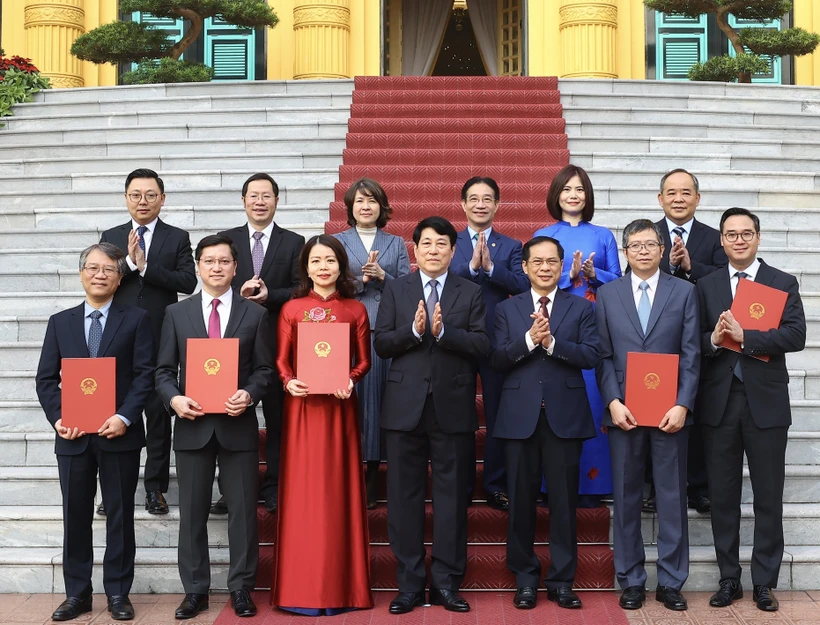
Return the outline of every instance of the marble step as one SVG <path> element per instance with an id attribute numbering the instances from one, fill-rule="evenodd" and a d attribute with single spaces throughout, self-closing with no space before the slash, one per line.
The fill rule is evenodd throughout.
<path id="1" fill-rule="evenodd" d="M 757 184 L 751 184 L 751 179 L 758 175 L 750 174 L 750 184 L 745 188 L 727 188 L 711 183 L 707 185 L 701 180 L 702 196 L 707 193 L 709 198 L 708 204 L 715 206 L 743 206 L 755 212 L 759 207 L 768 208 L 781 208 L 796 211 L 805 208 L 817 208 L 820 204 L 820 193 L 814 190 L 806 189 L 800 191 L 780 190 L 773 190 L 767 187 L 757 188 Z M 646 206 L 648 211 L 644 215 L 650 214 L 653 218 L 659 214 L 657 197 L 659 181 L 664 172 L 660 171 L 643 177 L 641 186 L 634 183 L 606 184 L 602 182 L 593 182 L 595 194 L 596 204 L 622 206 Z M 808 187 L 808 180 L 813 176 L 803 174 L 803 185 Z M 725 176 L 728 180 L 734 174 L 726 172 Z M 701 179 L 701 172 L 696 172 Z"/>
<path id="2" fill-rule="evenodd" d="M 785 206 L 774 207 L 768 206 L 754 207 L 753 212 L 761 219 L 761 235 L 767 239 L 769 230 L 780 231 L 794 230 L 811 232 L 817 230 L 816 226 L 820 217 L 820 203 L 816 206 L 803 206 L 796 208 Z M 606 224 L 609 228 L 621 229 L 635 219 L 649 218 L 656 222 L 664 216 L 662 210 L 657 203 L 657 188 L 655 203 L 651 205 L 641 204 L 617 204 L 599 203 L 596 190 L 595 223 Z M 716 204 L 709 189 L 701 187 L 701 202 L 696 211 L 696 219 L 717 229 L 721 216 L 732 204 Z M 812 267 L 806 267 L 808 271 Z"/>
<path id="3" fill-rule="evenodd" d="M 797 141 L 806 134 L 807 129 L 793 126 L 753 124 L 746 125 L 726 123 L 726 116 L 721 116 L 722 121 L 716 120 L 713 125 L 705 125 L 693 120 L 677 121 L 680 117 L 676 112 L 663 116 L 658 116 L 658 121 L 642 122 L 637 114 L 638 121 L 621 121 L 614 123 L 606 122 L 606 111 L 602 109 L 599 115 L 588 121 L 574 118 L 570 115 L 565 115 L 565 131 L 570 140 L 576 137 L 591 136 L 630 137 L 675 137 L 725 139 L 759 139 Z"/>
<path id="4" fill-rule="evenodd" d="M 741 155 L 721 152 L 705 153 L 696 153 L 684 155 L 671 152 L 615 152 L 573 151 L 571 159 L 573 164 L 591 170 L 619 169 L 625 167 L 633 167 L 637 169 L 662 167 L 667 170 L 683 168 L 693 171 L 737 171 L 786 172 L 820 172 L 820 155 L 799 157 L 791 156 L 777 156 L 750 154 Z"/>
<path id="5" fill-rule="evenodd" d="M 163 98 L 189 98 L 205 96 L 221 96 L 230 95 L 234 97 L 266 95 L 309 95 L 330 93 L 342 95 L 351 95 L 353 90 L 353 80 L 349 79 L 336 80 L 244 81 L 222 81 L 211 83 L 187 83 L 101 87 L 70 89 L 51 89 L 40 92 L 34 96 L 34 102 L 59 103 L 129 102 L 137 100 Z"/>
<path id="6" fill-rule="evenodd" d="M 796 171 L 717 171 L 696 167 L 692 171 L 698 178 L 702 189 L 717 190 L 721 193 L 768 191 L 779 189 L 793 193 L 806 191 L 815 194 L 820 185 L 817 174 L 813 171 L 804 172 Z M 656 195 L 660 179 L 668 169 L 661 164 L 652 162 L 642 167 L 626 168 L 623 163 L 611 169 L 599 167 L 590 168 L 587 172 L 593 182 L 596 195 L 599 187 L 619 187 L 628 185 L 635 189 L 650 188 Z"/>
<path id="7" fill-rule="evenodd" d="M 657 154 L 679 155 L 682 159 L 699 154 L 716 154 L 762 158 L 773 157 L 814 158 L 820 155 L 820 141 L 785 141 L 781 138 L 762 139 L 757 137 L 737 138 L 732 137 L 716 138 L 703 138 L 668 136 L 636 137 L 624 135 L 618 136 L 609 134 L 601 136 L 575 136 L 568 139 L 568 147 L 573 158 L 578 154 L 593 152 Z"/>
<path id="8" fill-rule="evenodd" d="M 773 110 L 785 114 L 816 114 L 820 109 L 820 94 L 814 93 L 808 96 L 785 99 L 781 97 L 769 97 L 765 95 L 748 94 L 741 96 L 700 94 L 696 89 L 689 93 L 663 94 L 653 94 L 650 99 L 643 95 L 629 94 L 606 94 L 591 92 L 571 92 L 561 94 L 561 104 L 566 108 L 574 109 L 574 107 L 603 109 L 607 110 L 628 108 L 635 109 L 674 109 L 678 112 L 688 111 L 715 111 L 724 112 L 729 109 L 735 112 L 768 113 Z"/>
<path id="9" fill-rule="evenodd" d="M 229 92 L 219 95 L 165 96 L 143 97 L 139 99 L 101 100 L 92 100 L 83 102 L 36 101 L 29 103 L 16 104 L 13 108 L 14 116 L 18 118 L 34 116 L 59 115 L 107 114 L 127 112 L 141 113 L 159 111 L 186 111 L 190 112 L 211 111 L 231 111 L 243 108 L 265 108 L 288 109 L 344 108 L 349 109 L 352 101 L 352 94 L 346 90 L 340 92 L 330 89 L 324 93 L 283 94 L 271 93 L 264 93 L 240 95 Z"/>

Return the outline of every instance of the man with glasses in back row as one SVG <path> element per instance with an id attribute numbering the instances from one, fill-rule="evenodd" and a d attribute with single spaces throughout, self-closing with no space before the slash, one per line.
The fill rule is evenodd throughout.
<path id="1" fill-rule="evenodd" d="M 115 303 L 147 310 L 150 319 L 155 353 L 158 348 L 166 306 L 178 301 L 178 293 L 192 294 L 197 284 L 189 235 L 185 230 L 167 224 L 158 217 L 165 200 L 164 183 L 155 171 L 148 169 L 136 169 L 128 175 L 125 182 L 125 201 L 132 220 L 103 232 L 101 242 L 114 244 L 126 255 L 127 269 L 114 296 Z M 169 509 L 163 493 L 168 492 L 171 442 L 171 422 L 156 393 L 151 393 L 145 408 L 147 456 L 144 475 L 145 507 L 150 514 L 167 514 Z M 100 514 L 105 514 L 104 500 L 97 509 Z"/>

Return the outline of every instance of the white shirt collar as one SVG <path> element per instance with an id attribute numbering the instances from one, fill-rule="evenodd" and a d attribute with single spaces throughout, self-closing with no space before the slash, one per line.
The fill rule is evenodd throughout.
<path id="1" fill-rule="evenodd" d="M 748 276 L 747 280 L 748 279 L 755 281 L 756 279 L 756 275 L 758 272 L 761 265 L 760 261 L 756 258 L 751 265 L 743 270 Z M 735 277 L 736 273 L 741 270 L 734 268 L 730 263 L 728 266 L 730 280 Z"/>
<path id="2" fill-rule="evenodd" d="M 694 220 L 694 217 L 690 218 L 691 219 L 681 225 L 676 224 L 667 217 L 664 218 L 666 222 L 668 231 L 670 235 L 670 239 L 674 242 L 673 235 L 672 231 L 676 228 L 680 227 L 684 230 L 684 234 L 687 235 L 692 232 L 691 231 Z"/>
<path id="3" fill-rule="evenodd" d="M 233 297 L 233 289 L 229 289 L 217 298 L 215 298 L 203 290 L 202 293 L 203 310 L 208 310 L 211 308 L 213 299 L 218 299 L 224 308 L 221 310 L 225 310 L 231 306 Z"/>
<path id="4" fill-rule="evenodd" d="M 272 231 L 274 227 L 274 222 L 272 221 L 268 226 L 261 231 L 264 235 L 263 240 L 266 236 L 268 240 L 271 238 Z M 253 240 L 253 234 L 258 231 L 255 229 L 248 223 L 247 226 L 249 233 L 249 239 Z"/>
<path id="5" fill-rule="evenodd" d="M 427 285 L 433 278 L 429 277 L 423 271 L 419 269 L 419 273 L 421 278 L 423 291 Z M 449 272 L 445 272 L 444 274 L 435 279 L 437 280 L 439 286 L 443 289 L 448 273 Z"/>
<path id="6" fill-rule="evenodd" d="M 153 234 L 155 228 L 158 221 L 159 217 L 157 217 L 149 223 L 145 225 L 149 233 Z M 136 221 L 132 219 L 132 229 L 137 230 L 141 225 L 136 222 Z"/>
<path id="7" fill-rule="evenodd" d="M 469 226 L 467 226 L 467 229 L 470 240 L 473 241 L 475 236 L 480 233 L 473 229 Z M 485 241 L 488 240 L 492 232 L 492 225 L 486 229 L 482 231 L 485 236 Z"/>
<path id="8" fill-rule="evenodd" d="M 533 306 L 534 310 L 540 309 L 540 299 L 542 296 L 533 289 L 531 287 L 530 291 L 533 302 Z M 547 296 L 549 300 L 548 305 L 554 304 L 556 291 L 557 291 L 557 285 Z"/>
<path id="9" fill-rule="evenodd" d="M 645 280 L 648 284 L 650 289 L 654 292 L 656 292 L 660 276 L 660 268 L 654 274 Z M 638 277 L 634 272 L 630 272 L 632 288 L 633 292 L 639 292 L 639 286 L 644 280 Z"/>
<path id="10" fill-rule="evenodd" d="M 110 300 L 100 308 L 96 308 L 90 304 L 87 300 L 84 303 L 84 317 L 88 317 L 94 310 L 98 310 L 101 312 L 104 319 L 107 319 L 113 300 L 114 299 Z"/>

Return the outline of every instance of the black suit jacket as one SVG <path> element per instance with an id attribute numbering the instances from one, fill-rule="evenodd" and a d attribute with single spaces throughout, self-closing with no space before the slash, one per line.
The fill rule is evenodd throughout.
<path id="1" fill-rule="evenodd" d="M 795 277 L 772 267 L 762 261 L 754 281 L 789 293 L 779 328 L 768 331 L 745 330 L 744 335 L 743 355 L 728 349 L 712 350 L 711 335 L 721 313 L 731 308 L 732 298 L 729 270 L 721 270 L 699 281 L 696 288 L 699 300 L 702 362 L 700 383 L 695 412 L 698 423 L 718 426 L 724 413 L 732 380 L 735 363 L 740 359 L 745 387 L 752 419 L 759 428 L 786 426 L 792 424 L 788 388 L 789 378 L 784 354 L 804 350 L 806 338 L 806 323 L 797 281 Z M 767 363 L 750 356 L 754 354 L 766 354 L 771 357 Z"/>
<path id="2" fill-rule="evenodd" d="M 418 340 L 413 333 L 412 327 L 419 301 L 424 299 L 420 274 L 416 272 L 387 282 L 377 316 L 374 345 L 376 353 L 384 359 L 392 358 L 385 386 L 380 425 L 387 430 L 409 431 L 414 429 L 420 421 L 428 389 L 431 384 L 436 417 L 442 430 L 448 433 L 474 432 L 478 426 L 475 402 L 478 360 L 489 352 L 490 344 L 485 323 L 486 309 L 480 286 L 449 272 L 445 281 L 440 301 L 442 311 L 444 334 L 438 342 L 428 329 Z"/>
<path id="3" fill-rule="evenodd" d="M 273 353 L 268 314 L 264 308 L 234 293 L 231 311 L 224 338 L 239 338 L 239 388 L 249 392 L 255 403 L 266 394 L 274 379 Z M 156 371 L 156 389 L 165 407 L 171 412 L 170 403 L 173 396 L 185 394 L 187 351 L 187 338 L 208 338 L 202 310 L 202 296 L 200 292 L 191 297 L 168 307 L 164 321 Z M 207 414 L 194 420 L 175 418 L 174 450 L 194 450 L 203 448 L 215 433 L 222 447 L 235 451 L 256 449 L 258 445 L 258 424 L 254 407 L 250 406 L 241 416 L 233 417 L 223 414 Z"/>
<path id="4" fill-rule="evenodd" d="M 100 436 L 100 448 L 106 451 L 122 451 L 139 449 L 145 445 L 145 438 L 142 414 L 146 401 L 153 390 L 154 360 L 153 356 L 151 326 L 146 312 L 136 308 L 123 306 L 113 302 L 109 311 L 97 357 L 116 357 L 116 412 L 131 422 L 124 435 L 110 439 Z M 61 358 L 89 358 L 84 329 L 84 303 L 51 316 L 48 322 L 36 377 L 36 388 L 40 404 L 53 427 L 61 417 Z M 61 438 L 55 434 L 55 453 L 62 455 L 78 455 L 85 451 L 90 436 L 99 436 L 95 433 L 89 433 L 72 441 Z"/>
<path id="5" fill-rule="evenodd" d="M 582 371 L 596 366 L 600 357 L 600 343 L 596 326 L 593 304 L 585 299 L 557 289 L 550 317 L 550 328 L 556 342 L 551 356 L 538 345 L 532 352 L 528 348 L 525 335 L 532 326 L 533 301 L 530 289 L 497 305 L 495 320 L 495 347 L 490 357 L 493 366 L 505 374 L 493 437 L 505 439 L 526 439 L 534 434 L 543 402 L 550 427 L 561 438 L 589 439 L 597 436 Z"/>
<path id="6" fill-rule="evenodd" d="M 147 268 L 141 284 L 138 271 L 127 272 L 114 296 L 114 302 L 122 305 L 133 306 L 146 310 L 150 316 L 154 339 L 158 345 L 166 306 L 178 302 L 178 293 L 192 294 L 197 286 L 197 281 L 189 234 L 183 230 L 165 223 L 158 218 L 152 238 L 148 256 L 146 260 Z M 132 228 L 132 221 L 102 232 L 101 241 L 114 244 L 127 255 L 128 251 L 128 236 Z"/>
<path id="7" fill-rule="evenodd" d="M 265 305 L 270 315 L 271 327 L 274 338 L 276 333 L 275 325 L 282 305 L 292 297 L 293 290 L 299 286 L 298 263 L 299 255 L 305 243 L 304 237 L 291 231 L 283 229 L 274 223 L 266 253 L 262 265 L 260 277 L 268 289 L 268 297 Z M 248 224 L 219 233 L 232 239 L 237 249 L 238 257 L 236 274 L 231 285 L 238 294 L 242 285 L 254 276 Z"/>
<path id="8" fill-rule="evenodd" d="M 689 253 L 691 264 L 691 270 L 688 276 L 680 266 L 673 275 L 695 284 L 701 278 L 727 266 L 728 260 L 720 242 L 720 235 L 717 230 L 694 219 L 691 230 L 687 239 L 686 247 Z M 664 240 L 664 252 L 660 266 L 662 271 L 669 274 L 669 256 L 673 242 L 670 237 L 667 223 L 665 218 L 655 223 L 660 227 Z"/>

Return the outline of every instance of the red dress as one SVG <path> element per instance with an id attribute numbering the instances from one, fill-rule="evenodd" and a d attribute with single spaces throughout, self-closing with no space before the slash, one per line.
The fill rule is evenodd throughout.
<path id="1" fill-rule="evenodd" d="M 373 604 L 370 588 L 369 541 L 360 436 L 355 398 L 341 400 L 331 395 L 309 395 L 305 398 L 293 397 L 286 391 L 283 414 L 279 484 L 279 505 L 272 605 L 304 613 L 325 614 L 353 608 L 371 608 Z M 358 382 L 370 369 L 370 329 L 365 306 L 354 299 L 345 299 L 334 293 L 326 299 L 311 291 L 307 297 L 291 300 L 284 305 L 279 316 L 277 365 L 280 378 L 285 385 L 295 377 L 296 329 L 299 322 L 346 322 L 350 324 L 351 353 L 355 363 L 350 373 L 351 380 Z"/>

